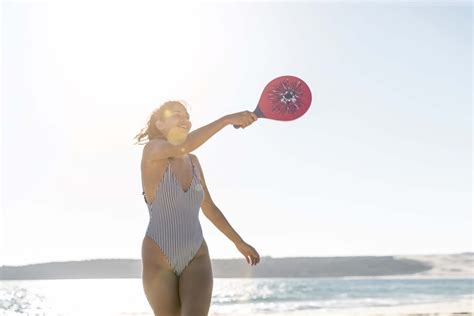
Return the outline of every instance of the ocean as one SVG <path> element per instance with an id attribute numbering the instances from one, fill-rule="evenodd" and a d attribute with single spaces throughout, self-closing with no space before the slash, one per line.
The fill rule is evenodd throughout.
<path id="1" fill-rule="evenodd" d="M 209 315 L 247 315 L 261 313 L 267 314 L 300 311 L 340 310 L 357 307 L 382 306 L 442 302 L 473 297 L 474 279 L 399 279 L 343 278 L 215 278 L 212 301 Z M 63 279 L 61 280 L 30 280 L 0 281 L 0 315 L 10 316 L 17 315 L 59 316 L 94 315 L 108 316 L 129 315 L 153 315 L 144 293 L 141 279 Z"/>

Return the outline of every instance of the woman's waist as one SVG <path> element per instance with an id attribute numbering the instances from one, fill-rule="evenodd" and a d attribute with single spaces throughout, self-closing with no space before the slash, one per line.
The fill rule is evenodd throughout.
<path id="1" fill-rule="evenodd" d="M 200 208 L 200 206 L 196 206 L 176 207 L 172 208 L 162 207 L 155 205 L 153 205 L 148 207 L 148 208 L 150 215 L 160 216 L 167 217 L 172 217 L 176 216 L 185 217 L 195 217 L 199 216 Z"/>

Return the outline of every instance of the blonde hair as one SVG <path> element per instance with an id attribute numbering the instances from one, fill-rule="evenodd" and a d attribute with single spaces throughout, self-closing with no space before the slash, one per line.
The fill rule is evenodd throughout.
<path id="1" fill-rule="evenodd" d="M 149 141 L 153 139 L 166 139 L 166 136 L 156 127 L 155 122 L 162 119 L 164 111 L 171 105 L 180 104 L 188 110 L 189 107 L 185 101 L 179 100 L 171 100 L 163 103 L 157 108 L 153 110 L 147 123 L 145 127 L 141 129 L 139 133 L 132 139 L 138 140 L 134 144 L 143 145 L 147 143 L 140 143 L 142 139 L 146 138 Z"/>

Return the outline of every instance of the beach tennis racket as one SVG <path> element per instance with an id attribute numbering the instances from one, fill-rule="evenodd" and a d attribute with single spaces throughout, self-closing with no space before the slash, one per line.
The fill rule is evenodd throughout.
<path id="1" fill-rule="evenodd" d="M 282 121 L 289 121 L 297 119 L 307 112 L 311 104 L 312 96 L 309 86 L 301 79 L 295 76 L 285 75 L 276 78 L 270 81 L 265 87 L 261 95 L 258 103 L 253 113 L 255 113 L 258 118 L 264 118 Z M 239 125 L 232 125 L 236 128 L 239 128 Z"/>

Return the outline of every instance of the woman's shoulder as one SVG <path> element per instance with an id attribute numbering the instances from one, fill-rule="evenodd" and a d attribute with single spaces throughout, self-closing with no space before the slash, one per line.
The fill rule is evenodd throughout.
<path id="1" fill-rule="evenodd" d="M 199 161 L 196 155 L 192 153 L 189 153 L 190 159 L 191 157 L 192 162 L 196 164 L 197 163 L 199 163 Z"/>
<path id="2" fill-rule="evenodd" d="M 166 142 L 166 140 L 160 139 L 156 138 L 158 139 L 152 139 L 145 143 L 143 147 L 143 153 L 145 154 L 151 150 L 154 146 L 158 146 Z"/>
<path id="3" fill-rule="evenodd" d="M 143 167 L 153 168 L 153 169 L 157 168 L 161 168 L 165 166 L 168 162 L 168 158 L 165 158 L 157 159 L 156 156 L 153 151 L 154 150 L 153 146 L 155 146 L 159 144 L 160 143 L 164 142 L 164 140 L 158 139 L 153 139 L 146 143 L 143 148 L 141 162 Z"/>

